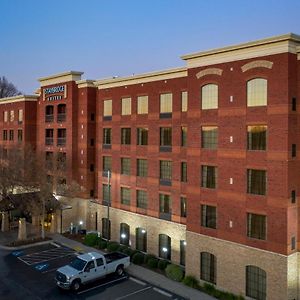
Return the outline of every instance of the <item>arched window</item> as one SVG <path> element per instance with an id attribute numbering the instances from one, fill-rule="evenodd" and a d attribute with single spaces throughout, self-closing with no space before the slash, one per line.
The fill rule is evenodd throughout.
<path id="1" fill-rule="evenodd" d="M 252 265 L 248 265 L 247 267 L 246 265 L 246 296 L 259 300 L 265 300 L 266 298 L 266 272 L 262 269 L 258 267 Z"/>
<path id="2" fill-rule="evenodd" d="M 263 106 L 267 105 L 267 80 L 262 78 L 254 78 L 256 79 L 249 80 L 247 83 L 247 105 L 248 107 L 259 106 Z"/>
<path id="3" fill-rule="evenodd" d="M 47 105 L 45 108 L 45 122 L 53 122 L 54 118 L 54 109 L 53 105 Z"/>
<path id="4" fill-rule="evenodd" d="M 143 228 L 136 228 L 136 249 L 143 252 L 147 252 L 147 233 L 145 229 Z"/>
<path id="5" fill-rule="evenodd" d="M 203 110 L 210 109 L 217 109 L 218 107 L 218 85 L 214 84 L 207 84 L 203 86 L 202 86 L 201 90 L 202 108 Z"/>
<path id="6" fill-rule="evenodd" d="M 201 252 L 200 255 L 200 278 L 205 281 L 215 284 L 216 284 L 216 256 L 210 253 L 206 252 Z"/>
<path id="7" fill-rule="evenodd" d="M 169 260 L 171 260 L 171 238 L 167 235 L 163 234 L 159 234 L 159 257 Z"/>
<path id="8" fill-rule="evenodd" d="M 129 246 L 130 231 L 130 227 L 129 225 L 125 223 L 121 223 L 120 226 L 120 244 L 122 244 L 128 246 Z"/>

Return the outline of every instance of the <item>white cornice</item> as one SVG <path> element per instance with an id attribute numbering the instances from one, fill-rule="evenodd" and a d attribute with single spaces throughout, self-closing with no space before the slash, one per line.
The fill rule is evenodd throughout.
<path id="1" fill-rule="evenodd" d="M 288 52 L 293 53 L 297 53 L 297 47 L 300 43 L 300 36 L 291 33 L 287 34 L 273 37 L 236 45 L 200 52 L 185 55 L 180 57 L 187 62 L 187 67 L 190 68 L 215 64 L 239 60 L 252 58 L 271 55 Z"/>
<path id="2" fill-rule="evenodd" d="M 98 86 L 98 89 L 103 89 L 115 87 L 131 85 L 136 84 L 146 83 L 155 81 L 172 79 L 176 78 L 185 77 L 187 76 L 187 70 L 184 66 L 180 68 L 171 69 L 160 71 L 140 74 L 127 77 L 116 78 L 112 78 L 101 80 L 99 80 L 95 82 L 96 86 Z"/>
<path id="3" fill-rule="evenodd" d="M 81 76 L 83 73 L 84 72 L 74 71 L 67 71 L 69 72 L 65 72 L 56 74 L 50 76 L 44 77 L 37 79 L 40 81 L 41 87 L 42 87 L 55 84 L 68 82 L 71 81 L 77 81 L 81 80 Z"/>
<path id="4" fill-rule="evenodd" d="M 18 95 L 18 96 L 3 98 L 0 99 L 0 104 L 6 104 L 18 102 L 32 101 L 35 102 L 38 100 L 39 96 L 37 95 Z"/>
<path id="5" fill-rule="evenodd" d="M 78 80 L 80 81 L 76 81 L 76 83 L 78 86 L 78 88 L 84 88 L 91 87 L 96 88 L 95 81 L 96 80 Z"/>

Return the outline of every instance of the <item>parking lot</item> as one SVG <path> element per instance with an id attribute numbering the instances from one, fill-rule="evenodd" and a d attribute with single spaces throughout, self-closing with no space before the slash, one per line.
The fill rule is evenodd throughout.
<path id="1" fill-rule="evenodd" d="M 63 246 L 58 244 L 53 243 L 36 247 L 13 251 L 5 256 L 5 261 L 12 273 L 14 280 L 25 288 L 27 292 L 32 293 L 36 299 L 99 299 L 100 296 L 103 299 L 114 299 L 118 300 L 125 299 L 156 299 L 160 300 L 167 299 L 183 299 L 183 298 L 170 292 L 154 286 L 146 282 L 127 274 L 122 277 L 118 277 L 114 274 L 110 275 L 105 278 L 82 287 L 80 291 L 75 294 L 70 291 L 63 291 L 56 287 L 54 278 L 56 269 L 69 263 L 74 259 L 77 254 L 75 250 Z M 28 297 L 22 297 L 23 300 L 28 299 L 32 299 L 32 296 Z"/>

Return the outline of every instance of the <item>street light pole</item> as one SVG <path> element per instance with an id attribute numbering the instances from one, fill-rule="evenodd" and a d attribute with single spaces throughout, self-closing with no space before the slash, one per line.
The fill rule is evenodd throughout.
<path id="1" fill-rule="evenodd" d="M 111 191 L 110 184 L 111 176 L 111 172 L 110 170 L 106 171 L 108 172 L 108 195 L 107 212 L 107 239 L 109 242 L 110 238 L 110 199 L 111 201 L 110 196 Z"/>

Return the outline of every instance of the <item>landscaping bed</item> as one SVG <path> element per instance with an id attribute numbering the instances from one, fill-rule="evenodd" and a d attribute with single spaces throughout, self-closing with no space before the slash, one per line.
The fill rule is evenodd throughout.
<path id="1" fill-rule="evenodd" d="M 14 241 L 6 245 L 6 246 L 11 247 L 15 247 L 27 245 L 33 244 L 46 241 L 52 240 L 51 238 L 47 237 L 43 238 L 39 237 L 35 237 L 33 238 L 32 238 L 24 240 L 20 240 Z"/>

